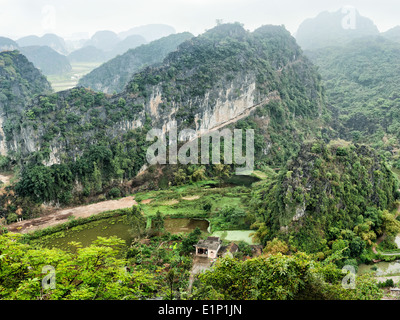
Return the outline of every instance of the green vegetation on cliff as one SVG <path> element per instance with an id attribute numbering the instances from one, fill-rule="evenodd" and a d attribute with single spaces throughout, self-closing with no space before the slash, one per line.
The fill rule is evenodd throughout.
<path id="1" fill-rule="evenodd" d="M 261 167 L 266 164 L 281 165 L 295 153 L 303 139 L 317 136 L 325 111 L 320 80 L 315 68 L 307 58 L 303 56 L 293 37 L 282 27 L 264 26 L 251 33 L 236 23 L 217 27 L 180 45 L 178 50 L 169 54 L 160 67 L 149 67 L 136 74 L 125 91 L 118 95 L 110 96 L 81 88 L 77 88 L 48 96 L 39 97 L 21 117 L 21 129 L 32 130 L 36 135 L 29 137 L 19 134 L 17 130 L 8 136 L 16 141 L 17 145 L 36 145 L 36 150 L 11 154 L 22 165 L 21 178 L 16 189 L 19 195 L 28 196 L 38 201 L 52 201 L 68 203 L 75 193 L 86 195 L 102 191 L 116 183 L 133 178 L 145 163 L 146 146 L 150 145 L 144 138 L 150 127 L 163 127 L 170 112 L 180 128 L 196 128 L 195 115 L 202 116 L 201 102 L 207 100 L 208 105 L 213 106 L 217 96 L 234 86 L 241 87 L 245 83 L 255 84 L 254 104 L 262 104 L 253 117 L 239 122 L 234 127 L 244 129 L 251 128 L 256 129 L 256 141 L 257 165 Z M 162 102 L 158 109 L 158 116 L 154 117 L 151 107 L 154 101 L 150 93 L 161 89 Z M 233 102 L 245 94 L 239 90 L 228 95 L 228 100 Z M 174 114 L 171 110 L 173 104 L 178 109 Z M 272 94 L 276 98 L 264 103 Z M 77 188 L 76 183 L 83 188 Z"/>
<path id="2" fill-rule="evenodd" d="M 79 80 L 79 85 L 99 91 L 111 94 L 115 92 L 122 92 L 134 73 L 145 67 L 153 64 L 162 62 L 165 57 L 171 52 L 175 50 L 183 42 L 194 36 L 186 31 L 185 33 L 176 34 L 165 37 L 147 44 L 142 45 L 110 60 L 83 77 Z M 88 50 L 89 47 L 79 50 L 82 52 Z"/>
<path id="3" fill-rule="evenodd" d="M 399 115 L 400 93 L 399 89 L 400 79 L 400 44 L 392 42 L 381 37 L 354 40 L 346 46 L 327 48 L 306 53 L 318 66 L 324 81 L 324 85 L 326 89 L 327 101 L 332 110 L 332 127 L 340 138 L 358 143 L 365 143 L 380 151 L 388 160 L 398 160 L 399 156 L 397 150 L 400 145 L 400 121 Z"/>
<path id="4" fill-rule="evenodd" d="M 322 258 L 337 251 L 339 266 L 347 259 L 355 259 L 367 254 L 365 250 L 379 236 L 385 233 L 395 233 L 400 231 L 400 224 L 391 212 L 394 208 L 395 202 L 399 197 L 398 181 L 382 159 L 370 147 L 332 142 L 327 146 L 322 142 L 317 141 L 304 144 L 296 158 L 289 161 L 285 170 L 280 173 L 276 181 L 254 192 L 253 207 L 259 214 L 258 232 L 259 238 L 265 243 L 277 237 L 287 240 L 292 249 L 313 253 Z"/>

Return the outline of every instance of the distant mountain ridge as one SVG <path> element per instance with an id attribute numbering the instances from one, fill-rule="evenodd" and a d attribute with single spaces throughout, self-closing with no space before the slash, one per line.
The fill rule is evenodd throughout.
<path id="1" fill-rule="evenodd" d="M 57 52 L 63 55 L 67 54 L 68 51 L 67 51 L 65 42 L 63 38 L 58 36 L 54 34 L 46 34 L 41 37 L 40 37 L 34 35 L 28 36 L 21 38 L 16 41 L 20 47 L 35 46 L 47 46 L 51 48 Z"/>
<path id="2" fill-rule="evenodd" d="M 385 32 L 381 33 L 382 36 L 388 39 L 396 42 L 400 42 L 400 26 L 395 26 L 395 27 L 390 29 Z"/>
<path id="3" fill-rule="evenodd" d="M 139 35 L 145 38 L 147 42 L 150 42 L 176 33 L 176 30 L 171 26 L 163 24 L 150 24 L 148 25 L 140 26 L 132 28 L 129 30 L 118 34 L 121 39 L 124 39 L 132 35 Z"/>
<path id="4" fill-rule="evenodd" d="M 11 39 L 6 37 L 0 37 L 0 52 L 3 51 L 12 51 L 18 49 L 19 47 L 17 43 Z"/>
<path id="5" fill-rule="evenodd" d="M 351 9 L 351 11 L 341 9 L 334 12 L 323 11 L 314 18 L 307 19 L 301 23 L 296 34 L 296 40 L 301 47 L 306 50 L 311 50 L 326 47 L 344 44 L 347 43 L 353 39 L 366 36 L 374 36 L 379 35 L 379 31 L 375 24 L 368 18 L 361 16 L 356 9 Z"/>
<path id="6" fill-rule="evenodd" d="M 122 92 L 134 73 L 146 66 L 161 62 L 169 53 L 177 49 L 178 46 L 183 42 L 193 37 L 192 33 L 184 32 L 186 33 L 175 34 L 156 40 L 148 44 L 140 46 L 134 49 L 131 49 L 124 54 L 113 59 L 105 63 L 79 80 L 79 85 L 92 89 L 96 91 L 101 91 L 105 93 Z"/>
<path id="7" fill-rule="evenodd" d="M 25 46 L 27 47 L 22 47 L 18 50 L 27 57 L 37 68 L 41 70 L 43 74 L 48 75 L 53 75 L 62 74 L 73 70 L 68 60 L 64 55 L 60 54 L 51 48 L 47 46 Z"/>

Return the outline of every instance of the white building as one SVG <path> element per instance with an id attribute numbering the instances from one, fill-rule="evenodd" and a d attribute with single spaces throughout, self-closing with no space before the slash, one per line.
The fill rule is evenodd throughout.
<path id="1" fill-rule="evenodd" d="M 201 240 L 195 245 L 194 245 L 196 249 L 196 256 L 205 257 L 207 257 L 211 259 L 215 259 L 216 258 L 222 242 L 219 237 L 209 237 L 205 240 Z"/>

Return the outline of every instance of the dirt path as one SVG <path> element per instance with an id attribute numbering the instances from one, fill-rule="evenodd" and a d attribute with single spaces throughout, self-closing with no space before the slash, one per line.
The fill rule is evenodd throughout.
<path id="1" fill-rule="evenodd" d="M 53 214 L 47 216 L 19 222 L 9 225 L 8 228 L 9 231 L 14 232 L 26 233 L 52 226 L 68 221 L 68 217 L 73 216 L 77 218 L 84 218 L 101 213 L 107 211 L 128 208 L 134 205 L 137 205 L 137 203 L 132 196 L 131 197 L 127 197 L 117 200 L 113 200 L 105 201 L 89 205 L 59 210 Z"/>
<path id="2" fill-rule="evenodd" d="M 193 260 L 193 264 L 192 269 L 190 273 L 189 282 L 188 291 L 191 292 L 194 279 L 195 275 L 205 271 L 205 270 L 209 269 L 211 265 L 211 261 L 207 257 L 203 257 L 195 256 Z"/>

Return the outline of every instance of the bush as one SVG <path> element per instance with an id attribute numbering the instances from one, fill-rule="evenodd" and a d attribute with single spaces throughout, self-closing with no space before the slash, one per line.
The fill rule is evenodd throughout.
<path id="1" fill-rule="evenodd" d="M 116 188 L 112 188 L 109 192 L 109 197 L 112 198 L 116 198 L 120 196 L 121 194 L 121 192 L 119 188 L 115 187 Z"/>
<path id="2" fill-rule="evenodd" d="M 211 211 L 212 205 L 211 201 L 207 200 L 203 205 L 203 210 L 209 213 Z"/>
<path id="3" fill-rule="evenodd" d="M 379 288 L 392 287 L 394 287 L 394 284 L 393 279 L 388 279 L 384 282 L 379 282 L 378 285 Z"/>
<path id="4" fill-rule="evenodd" d="M 16 222 L 17 222 L 18 218 L 17 214 L 15 213 L 10 213 L 7 218 L 7 223 L 10 224 Z"/>

